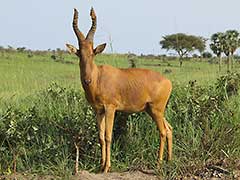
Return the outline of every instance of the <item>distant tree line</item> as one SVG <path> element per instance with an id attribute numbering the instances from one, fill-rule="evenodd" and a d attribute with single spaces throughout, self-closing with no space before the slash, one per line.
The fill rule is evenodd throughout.
<path id="1" fill-rule="evenodd" d="M 183 58 L 188 56 L 190 52 L 198 51 L 201 55 L 202 57 L 207 58 L 211 58 L 212 54 L 209 52 L 205 52 L 207 39 L 204 38 L 199 36 L 189 35 L 182 33 L 176 33 L 178 34 L 174 34 L 163 36 L 162 40 L 158 43 L 160 44 L 162 49 L 171 50 L 172 50 L 176 51 L 179 56 L 179 60 L 180 66 L 181 67 L 183 62 Z M 238 31 L 236 30 L 228 30 L 225 32 L 221 32 L 215 33 L 211 36 L 210 41 L 210 48 L 214 54 L 218 57 L 219 70 L 221 70 L 221 58 L 223 54 L 227 57 L 227 70 L 230 71 L 230 65 L 232 69 L 233 67 L 234 62 L 233 60 L 233 56 L 236 51 L 240 46 L 240 35 Z"/>
<path id="2" fill-rule="evenodd" d="M 50 48 L 47 50 L 34 50 L 28 49 L 25 47 L 19 47 L 15 48 L 9 45 L 6 47 L 0 46 L 0 50 L 1 56 L 4 56 L 5 52 L 8 53 L 24 53 L 28 55 L 26 56 L 30 58 L 33 57 L 35 55 L 50 55 L 51 59 L 53 59 L 55 61 L 63 61 L 64 59 L 64 54 L 65 54 L 69 53 L 65 50 L 59 49 L 61 48 L 51 49 Z"/>
<path id="3" fill-rule="evenodd" d="M 50 49 L 44 50 L 37 50 L 27 49 L 27 47 L 23 47 L 25 46 L 15 48 L 9 45 L 6 47 L 0 45 L 0 51 L 13 52 L 32 52 L 38 54 L 39 52 L 39 54 L 43 53 L 41 54 L 46 54 L 50 52 L 54 52 L 53 53 L 55 52 L 68 53 L 67 51 L 60 48 L 52 49 L 48 48 Z"/>

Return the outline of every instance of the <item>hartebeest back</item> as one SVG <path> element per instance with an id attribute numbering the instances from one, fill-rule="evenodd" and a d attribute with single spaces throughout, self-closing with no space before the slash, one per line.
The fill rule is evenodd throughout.
<path id="1" fill-rule="evenodd" d="M 92 21 L 92 25 L 86 37 L 83 34 L 78 28 L 78 11 L 74 8 L 73 29 L 78 39 L 79 49 L 78 49 L 71 45 L 65 44 L 70 52 L 76 54 L 79 58 L 81 82 L 85 92 L 86 98 L 96 112 L 99 131 L 99 135 L 101 147 L 101 168 L 104 172 L 108 172 L 110 167 L 110 149 L 112 137 L 112 133 L 115 111 L 134 112 L 146 111 L 156 123 L 160 133 L 159 161 L 162 161 L 163 157 L 164 145 L 167 137 L 168 145 L 168 160 L 170 160 L 172 156 L 172 129 L 168 122 L 165 120 L 164 115 L 165 108 L 167 103 L 172 89 L 172 85 L 170 81 L 158 73 L 150 70 L 137 68 L 125 69 L 116 68 L 108 65 L 97 66 L 94 61 L 95 55 L 102 52 L 107 44 L 98 45 L 94 50 L 93 45 L 93 39 L 96 28 L 97 19 L 94 11 L 92 7 L 90 14 Z"/>

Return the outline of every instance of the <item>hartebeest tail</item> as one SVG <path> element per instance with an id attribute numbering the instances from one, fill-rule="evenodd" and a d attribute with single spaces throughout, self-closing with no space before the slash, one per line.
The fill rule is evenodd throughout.
<path id="1" fill-rule="evenodd" d="M 99 131 L 99 136 L 101 147 L 101 167 L 104 172 L 108 172 L 110 167 L 110 149 L 112 137 L 112 133 L 115 111 L 134 112 L 146 111 L 152 118 L 155 121 L 160 133 L 159 163 L 163 158 L 164 145 L 167 137 L 168 145 L 168 160 L 172 159 L 172 129 L 168 122 L 164 119 L 164 114 L 166 106 L 168 100 L 172 89 L 172 85 L 170 81 L 158 73 L 150 70 L 137 68 L 129 69 L 120 69 L 107 65 L 97 66 L 94 61 L 95 55 L 102 52 L 107 44 L 98 45 L 94 50 L 93 43 L 94 34 L 96 30 L 97 18 L 93 9 L 92 8 L 90 14 L 92 21 L 92 25 L 86 37 L 83 34 L 78 28 L 78 13 L 76 9 L 74 9 L 73 25 L 73 29 L 78 39 L 79 49 L 78 49 L 71 45 L 65 44 L 70 52 L 76 54 L 80 59 L 79 63 L 80 69 L 81 82 L 85 92 L 86 98 L 96 112 Z"/>

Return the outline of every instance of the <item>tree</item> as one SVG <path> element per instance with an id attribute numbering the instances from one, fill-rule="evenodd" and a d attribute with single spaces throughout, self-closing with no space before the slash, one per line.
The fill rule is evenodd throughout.
<path id="1" fill-rule="evenodd" d="M 219 70 L 221 70 L 221 54 L 224 53 L 227 57 L 227 70 L 230 71 L 230 65 L 231 63 L 231 68 L 233 68 L 233 62 L 232 57 L 235 52 L 239 46 L 240 45 L 239 32 L 238 32 L 235 30 L 229 30 L 224 33 L 219 32 L 212 35 L 211 38 L 212 43 L 210 45 L 211 50 L 212 48 L 213 53 L 217 55 L 218 58 L 219 56 Z"/>
<path id="2" fill-rule="evenodd" d="M 212 54 L 210 52 L 206 51 L 207 52 L 203 52 L 202 55 L 203 58 L 212 58 Z"/>
<path id="3" fill-rule="evenodd" d="M 26 47 L 18 47 L 16 50 L 19 52 L 24 52 L 26 49 Z"/>
<path id="4" fill-rule="evenodd" d="M 225 54 L 228 58 L 228 71 L 230 71 L 230 65 L 231 63 L 231 68 L 233 68 L 233 55 L 235 51 L 236 51 L 239 46 L 239 32 L 235 30 L 229 30 L 225 32 L 225 36 L 224 36 L 225 41 L 224 46 L 224 52 Z"/>
<path id="5" fill-rule="evenodd" d="M 180 66 L 181 68 L 182 64 L 183 57 L 188 55 L 188 53 L 198 50 L 200 53 L 204 51 L 205 47 L 205 40 L 201 37 L 199 37 L 191 35 L 187 35 L 183 33 L 179 33 L 175 34 L 169 35 L 163 37 L 163 40 L 160 41 L 160 45 L 162 46 L 162 49 L 171 50 L 175 50 L 178 54 L 179 56 Z"/>
<path id="6" fill-rule="evenodd" d="M 5 50 L 3 46 L 0 46 L 1 57 L 2 56 L 4 56 L 4 52 Z"/>
<path id="7" fill-rule="evenodd" d="M 221 55 L 223 52 L 224 37 L 224 33 L 218 32 L 219 33 L 214 33 L 211 37 L 211 42 L 210 47 L 214 54 L 217 54 L 215 55 L 219 58 L 218 62 L 219 66 L 219 71 L 221 71 Z"/>

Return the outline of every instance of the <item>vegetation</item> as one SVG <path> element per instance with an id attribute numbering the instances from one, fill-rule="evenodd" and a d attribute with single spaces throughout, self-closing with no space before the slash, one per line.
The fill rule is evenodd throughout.
<path id="1" fill-rule="evenodd" d="M 204 51 L 205 47 L 205 41 L 202 37 L 198 37 L 191 35 L 187 35 L 183 33 L 179 33 L 175 34 L 169 35 L 163 37 L 163 40 L 160 41 L 160 45 L 161 45 L 163 49 L 170 50 L 175 50 L 178 54 L 180 58 L 179 57 L 180 64 L 180 68 L 182 65 L 182 61 L 183 57 L 188 55 L 188 53 L 198 50 L 200 53 Z"/>
<path id="2" fill-rule="evenodd" d="M 233 58 L 234 52 L 238 49 L 240 45 L 240 41 L 239 32 L 235 30 L 228 30 L 224 33 L 221 32 L 215 33 L 211 36 L 211 42 L 210 47 L 212 50 L 214 54 L 216 54 L 219 59 L 219 71 L 221 71 L 221 56 L 223 52 L 227 57 L 227 69 L 230 73 L 230 63 L 233 70 Z"/>
<path id="3" fill-rule="evenodd" d="M 209 52 L 203 52 L 202 55 L 203 58 L 212 58 L 212 54 Z"/>
<path id="4" fill-rule="evenodd" d="M 160 41 L 160 44 L 163 49 L 169 50 L 173 50 L 177 52 L 179 56 L 180 68 L 182 65 L 184 55 L 186 58 L 187 56 L 190 52 L 199 51 L 202 57 L 205 58 L 210 58 L 211 54 L 208 52 L 203 52 L 205 48 L 205 44 L 207 40 L 201 37 L 199 37 L 191 35 L 187 35 L 183 33 L 176 33 L 178 34 L 174 34 L 163 36 L 163 40 Z M 225 32 L 219 32 L 212 34 L 212 35 L 210 39 L 210 48 L 215 55 L 217 56 L 218 60 L 219 67 L 219 71 L 221 71 L 222 62 L 222 55 L 225 55 L 227 58 L 227 71 L 229 72 L 234 69 L 234 54 L 236 51 L 240 46 L 240 33 L 236 30 L 228 30 Z M 197 57 L 197 55 L 193 53 L 192 57 Z"/>
<path id="5" fill-rule="evenodd" d="M 72 86 L 75 88 L 81 88 L 79 81 L 79 74 L 78 59 L 65 53 L 62 55 L 65 61 L 56 61 L 50 57 L 55 53 L 50 51 L 42 52 L 38 51 L 32 52 L 29 58 L 29 52 L 20 52 L 14 51 L 8 52 L 5 48 L 4 55 L 0 56 L 0 97 L 0 105 L 4 101 L 12 100 L 32 94 L 41 89 L 47 88 L 53 81 L 64 87 Z M 135 66 L 143 68 L 150 68 L 156 71 L 163 73 L 175 83 L 184 84 L 193 79 L 195 79 L 201 84 L 212 84 L 221 74 L 223 75 L 226 71 L 226 67 L 220 74 L 217 70 L 217 66 L 215 65 L 216 59 L 211 59 L 211 64 L 208 63 L 209 59 L 192 59 L 186 60 L 184 68 L 179 69 L 176 57 L 174 57 L 136 56 L 134 58 Z M 97 64 L 110 64 L 114 66 L 126 68 L 130 66 L 127 55 L 120 55 L 115 54 L 111 55 L 100 55 L 96 57 Z M 239 69 L 239 64 L 236 62 L 235 68 Z M 59 59 L 58 55 L 56 59 Z"/>
<path id="6" fill-rule="evenodd" d="M 210 45 L 210 47 L 214 54 L 217 54 L 215 55 L 219 58 L 218 62 L 219 66 L 219 71 L 221 71 L 221 55 L 223 51 L 223 43 L 224 39 L 222 38 L 224 38 L 224 34 L 219 32 L 220 33 L 216 33 L 211 36 L 211 41 L 212 41 Z"/>
<path id="7" fill-rule="evenodd" d="M 239 37 L 239 33 L 235 30 L 229 30 L 225 32 L 223 48 L 224 53 L 228 58 L 228 63 L 226 64 L 228 64 L 227 68 L 228 66 L 228 71 L 230 71 L 230 65 L 231 63 L 231 68 L 233 68 L 233 62 L 232 57 L 235 51 L 236 51 L 240 44 L 238 43 L 240 42 Z"/>
<path id="8" fill-rule="evenodd" d="M 98 144 L 98 138 L 95 116 L 92 110 L 85 101 L 81 91 L 62 87 L 56 84 L 52 84 L 51 86 L 37 94 L 23 100 L 19 105 L 13 104 L 8 104 L 1 113 L 1 121 L 0 125 L 1 131 L 1 146 L 0 150 L 1 158 L 1 173 L 11 173 L 15 171 L 23 171 L 53 173 L 60 176 L 70 176 L 73 171 L 76 157 L 76 149 L 79 148 L 79 168 L 97 171 L 99 167 L 100 148 Z M 176 86 L 174 90 L 168 106 L 167 117 L 172 124 L 174 129 L 174 160 L 171 165 L 164 164 L 161 174 L 170 179 L 185 173 L 194 173 L 197 169 L 201 169 L 207 164 L 215 164 L 224 159 L 228 161 L 230 167 L 234 169 L 234 159 L 240 156 L 240 148 L 239 139 L 240 135 L 238 118 L 240 114 L 238 106 L 239 96 L 238 88 L 240 75 L 238 73 L 220 78 L 214 86 L 200 86 L 195 82 L 191 82 L 185 86 Z M 130 115 L 127 122 L 127 131 L 122 135 L 115 124 L 112 159 L 113 163 L 113 170 L 125 170 L 129 168 L 156 168 L 156 152 L 158 148 L 158 141 L 159 135 L 155 125 L 145 113 Z M 119 122 L 120 115 L 115 122 Z"/>
<path id="9" fill-rule="evenodd" d="M 28 56 L 29 52 L 25 49 L 21 52 L 13 50 L 9 51 L 3 48 L 5 53 L 0 54 L 0 162 L 0 174 L 10 174 L 15 171 L 20 172 L 52 174 L 67 178 L 75 171 L 75 163 L 78 158 L 79 169 L 85 169 L 95 172 L 99 170 L 100 148 L 98 141 L 98 135 L 95 117 L 91 107 L 87 104 L 80 85 L 78 63 L 75 57 L 65 53 L 61 53 L 62 61 L 56 61 L 51 58 L 54 52 L 31 52 L 32 56 Z M 236 161 L 240 156 L 240 124 L 239 120 L 240 112 L 239 106 L 240 96 L 239 91 L 240 75 L 236 73 L 226 74 L 227 70 L 223 68 L 220 75 L 218 71 L 218 66 L 213 58 L 213 63 L 209 63 L 211 59 L 196 59 L 186 61 L 183 69 L 179 69 L 177 60 L 170 57 L 141 57 L 135 56 L 134 61 L 137 67 L 150 68 L 163 73 L 173 81 L 174 88 L 167 108 L 166 117 L 173 127 L 174 131 L 174 160 L 170 164 L 164 163 L 161 170 L 157 169 L 156 164 L 159 135 L 155 125 L 145 113 L 133 114 L 127 118 L 127 129 L 121 130 L 122 113 L 117 114 L 115 123 L 112 150 L 112 171 L 121 171 L 129 169 L 139 169 L 154 168 L 159 175 L 169 179 L 188 174 L 200 175 L 197 173 L 209 165 L 219 165 L 231 171 L 236 168 Z M 110 64 L 120 67 L 129 67 L 128 56 L 116 54 L 98 56 L 96 60 L 98 64 Z M 57 59 L 61 59 L 56 52 Z M 235 68 L 240 68 L 238 63 Z"/>

